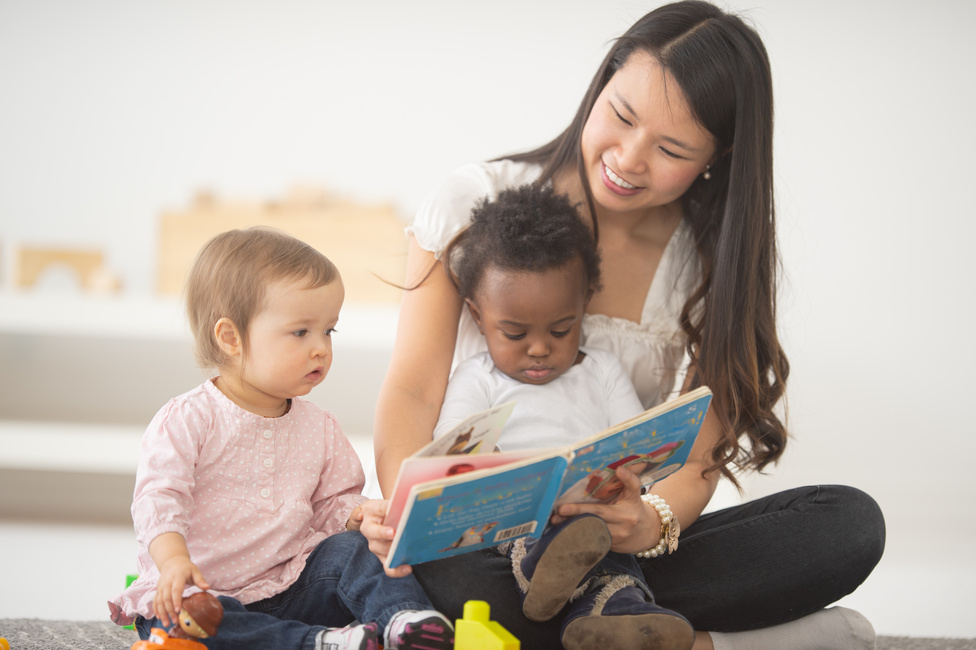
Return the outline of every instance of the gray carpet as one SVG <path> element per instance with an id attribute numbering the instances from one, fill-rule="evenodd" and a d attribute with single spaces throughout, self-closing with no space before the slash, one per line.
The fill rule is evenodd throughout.
<path id="1" fill-rule="evenodd" d="M 115 626 L 110 622 L 71 622 L 34 619 L 0 619 L 0 635 L 9 641 L 11 650 L 128 650 L 138 637 L 134 631 Z M 976 650 L 976 639 L 915 638 L 882 636 L 877 639 L 877 650 Z"/>

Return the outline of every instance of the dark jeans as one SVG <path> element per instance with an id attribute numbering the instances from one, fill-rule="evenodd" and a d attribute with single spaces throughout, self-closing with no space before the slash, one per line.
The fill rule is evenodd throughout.
<path id="1" fill-rule="evenodd" d="M 431 610 L 431 605 L 415 578 L 396 579 L 387 577 L 379 560 L 369 550 L 365 538 L 357 532 L 345 532 L 326 538 L 310 555 L 299 579 L 286 590 L 270 598 L 246 605 L 225 596 L 218 597 L 224 608 L 224 616 L 216 636 L 203 641 L 209 649 L 265 648 L 270 649 L 314 649 L 316 635 L 327 627 L 342 627 L 355 621 L 377 622 L 381 633 L 394 614 L 403 609 Z M 147 620 L 138 616 L 136 624 L 141 638 L 146 639 L 152 626 L 158 624 L 157 619 Z"/>
<path id="2" fill-rule="evenodd" d="M 855 590 L 869 575 L 883 554 L 885 535 L 884 518 L 875 500 L 857 489 L 843 486 L 801 487 L 702 516 L 680 534 L 680 548 L 672 555 L 638 561 L 635 556 L 613 553 L 594 571 L 643 574 L 658 603 L 687 617 L 697 630 L 728 632 L 762 628 L 800 618 L 821 609 Z M 535 649 L 560 648 L 561 614 L 546 623 L 531 622 L 522 615 L 521 602 L 508 558 L 491 548 L 415 566 L 413 571 L 438 610 L 453 620 L 461 617 L 464 602 L 473 599 L 488 601 L 491 617 L 520 639 L 522 647 Z"/>

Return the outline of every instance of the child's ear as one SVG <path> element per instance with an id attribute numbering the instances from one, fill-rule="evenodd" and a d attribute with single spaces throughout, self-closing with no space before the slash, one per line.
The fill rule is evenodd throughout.
<path id="1" fill-rule="evenodd" d="M 473 319 L 482 335 L 484 335 L 484 331 L 482 315 L 475 302 L 471 298 L 466 298 L 465 302 Z"/>
<path id="2" fill-rule="evenodd" d="M 242 341 L 238 330 L 236 326 L 230 319 L 223 317 L 217 321 L 214 327 L 214 336 L 217 344 L 221 351 L 229 357 L 239 356 L 242 352 Z"/>

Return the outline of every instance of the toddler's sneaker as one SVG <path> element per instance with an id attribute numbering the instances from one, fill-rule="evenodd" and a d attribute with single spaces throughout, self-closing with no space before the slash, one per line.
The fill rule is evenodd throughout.
<path id="1" fill-rule="evenodd" d="M 453 626 L 442 614 L 433 610 L 402 610 L 393 616 L 385 631 L 384 638 L 384 650 L 452 650 L 454 646 Z"/>
<path id="2" fill-rule="evenodd" d="M 371 623 L 349 626 L 341 628 L 332 628 L 319 633 L 316 638 L 315 650 L 378 650 L 378 628 L 376 623 Z"/>

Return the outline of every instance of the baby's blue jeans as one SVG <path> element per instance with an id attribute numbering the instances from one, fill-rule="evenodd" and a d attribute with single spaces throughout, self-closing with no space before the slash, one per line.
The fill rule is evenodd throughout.
<path id="1" fill-rule="evenodd" d="M 402 578 L 391 578 L 385 575 L 381 562 L 369 551 L 366 539 L 359 532 L 345 532 L 326 538 L 311 554 L 299 579 L 282 593 L 248 605 L 224 596 L 218 597 L 224 608 L 224 617 L 216 636 L 201 641 L 210 649 L 264 648 L 314 650 L 316 634 L 329 627 L 342 627 L 355 621 L 377 623 L 381 634 L 394 614 L 403 609 L 429 610 L 434 608 L 413 575 Z M 136 626 L 141 638 L 147 639 L 152 626 L 161 627 L 157 619 L 136 618 Z"/>

